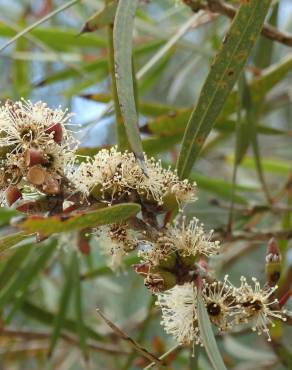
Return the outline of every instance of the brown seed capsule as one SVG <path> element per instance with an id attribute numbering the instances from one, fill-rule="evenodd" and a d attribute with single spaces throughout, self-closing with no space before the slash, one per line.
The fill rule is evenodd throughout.
<path id="1" fill-rule="evenodd" d="M 54 195 L 59 193 L 60 191 L 60 189 L 59 182 L 50 175 L 48 174 L 46 174 L 45 180 L 43 184 L 43 192 L 49 195 Z"/>
<path id="2" fill-rule="evenodd" d="M 62 127 L 60 123 L 56 123 L 48 128 L 45 132 L 48 134 L 53 133 L 53 138 L 56 143 L 60 144 L 62 142 L 63 136 L 63 132 Z"/>
<path id="3" fill-rule="evenodd" d="M 30 168 L 27 174 L 27 181 L 34 185 L 42 185 L 45 181 L 46 176 L 46 172 L 42 167 L 36 166 L 34 166 Z"/>
<path id="4" fill-rule="evenodd" d="M 28 166 L 32 166 L 46 163 L 46 159 L 45 159 L 40 151 L 34 148 L 29 148 L 31 149 L 27 149 L 24 155 L 25 157 L 25 165 Z"/>
<path id="5" fill-rule="evenodd" d="M 20 191 L 17 187 L 13 185 L 9 185 L 5 192 L 5 196 L 6 200 L 8 206 L 10 206 L 16 202 L 16 201 L 22 197 L 22 193 Z"/>

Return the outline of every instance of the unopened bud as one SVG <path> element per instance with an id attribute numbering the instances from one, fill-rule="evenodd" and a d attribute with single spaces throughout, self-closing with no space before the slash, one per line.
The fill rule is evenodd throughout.
<path id="1" fill-rule="evenodd" d="M 22 197 L 22 193 L 20 191 L 17 187 L 13 185 L 9 185 L 5 192 L 5 196 L 7 205 L 10 206 L 16 202 L 16 201 Z"/>
<path id="2" fill-rule="evenodd" d="M 281 253 L 277 242 L 273 237 L 269 242 L 267 247 L 266 260 L 266 265 L 265 267 L 267 280 L 270 286 L 271 285 L 272 286 L 276 284 L 280 277 L 281 269 Z"/>
<path id="3" fill-rule="evenodd" d="M 60 144 L 62 142 L 63 136 L 63 132 L 62 127 L 60 123 L 56 123 L 48 128 L 45 132 L 48 134 L 53 133 L 53 138 L 56 143 Z"/>

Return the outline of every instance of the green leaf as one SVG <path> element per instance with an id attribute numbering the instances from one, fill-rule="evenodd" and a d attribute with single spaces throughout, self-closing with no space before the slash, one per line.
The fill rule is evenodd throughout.
<path id="1" fill-rule="evenodd" d="M 0 274 L 0 291 L 6 286 L 14 275 L 14 274 L 19 272 L 19 269 L 29 254 L 33 246 L 32 244 L 27 244 L 29 245 L 24 245 L 20 248 L 17 249 L 10 257 L 6 262 L 3 267 Z"/>
<path id="2" fill-rule="evenodd" d="M 75 253 L 73 253 L 71 259 L 69 266 L 65 270 L 65 282 L 60 296 L 58 313 L 55 316 L 53 323 L 53 331 L 51 336 L 48 354 L 49 358 L 53 353 L 61 333 L 62 328 L 63 328 L 70 297 L 72 292 L 74 280 L 75 264 Z"/>
<path id="3" fill-rule="evenodd" d="M 54 16 L 68 8 L 76 4 L 76 3 L 81 0 L 73 0 L 66 3 L 64 4 L 50 13 L 40 19 L 31 25 L 25 28 L 20 32 L 15 35 L 15 36 L 2 46 L 0 47 L 0 51 L 2 51 L 10 45 L 29 32 L 41 24 L 52 18 Z"/>
<path id="4" fill-rule="evenodd" d="M 142 163 L 144 162 L 143 150 L 138 125 L 138 117 L 136 107 L 134 92 L 132 69 L 132 38 L 135 14 L 138 1 L 136 0 L 120 0 L 118 6 L 115 19 L 113 34 L 115 58 L 115 66 L 117 91 L 121 110 L 129 142 L 134 153 L 137 159 Z"/>
<path id="5" fill-rule="evenodd" d="M 62 51 L 75 49 L 79 50 L 81 48 L 92 48 L 105 47 L 106 43 L 102 37 L 100 37 L 96 34 L 86 34 L 81 37 L 76 37 L 76 29 L 70 28 L 52 27 L 40 28 L 34 29 L 30 32 L 32 36 L 55 50 Z M 15 36 L 17 33 L 4 23 L 0 21 L 0 36 L 6 38 Z"/>
<path id="6" fill-rule="evenodd" d="M 264 159 L 262 162 L 263 169 L 268 172 L 269 172 L 280 175 L 287 176 L 291 171 L 291 163 L 287 161 L 282 160 L 270 159 Z M 253 158 L 249 156 L 248 156 L 242 161 L 241 165 L 243 168 L 250 169 L 254 169 L 257 167 Z M 228 163 L 232 163 L 234 158 L 234 156 L 230 155 L 226 157 L 226 159 Z"/>
<path id="7" fill-rule="evenodd" d="M 78 213 L 65 219 L 60 216 L 43 217 L 41 216 L 30 216 L 24 221 L 18 224 L 18 227 L 28 232 L 39 232 L 43 235 L 47 236 L 54 233 L 58 233 L 95 227 L 116 222 L 120 222 L 137 214 L 140 210 L 140 206 L 133 203 L 126 204 L 121 204 L 98 209 L 94 211 Z"/>
<path id="8" fill-rule="evenodd" d="M 112 269 L 107 266 L 106 264 L 95 269 L 90 270 L 82 274 L 81 277 L 82 280 L 93 279 L 97 277 L 107 275 L 111 275 L 112 273 Z M 128 268 L 132 266 L 133 264 L 137 264 L 141 260 L 139 257 L 135 256 L 128 256 L 123 259 L 123 267 L 127 267 Z"/>
<path id="9" fill-rule="evenodd" d="M 156 116 L 170 113 L 175 111 L 178 108 L 173 106 L 165 104 L 155 102 L 141 101 L 140 99 L 139 104 L 139 110 L 141 114 L 148 116 Z M 94 101 L 99 102 L 106 103 L 110 102 L 111 98 L 111 95 L 107 93 L 92 93 L 94 94 L 89 94 L 81 95 L 80 97 Z"/>
<path id="10" fill-rule="evenodd" d="M 108 25 L 113 24 L 116 11 L 118 3 L 115 1 L 108 3 L 105 8 L 97 12 L 91 17 L 87 20 L 81 32 L 82 33 L 89 32 L 93 32 L 99 29 Z"/>
<path id="11" fill-rule="evenodd" d="M 21 307 L 21 311 L 26 315 L 46 325 L 51 326 L 56 319 L 54 314 L 26 300 Z M 77 325 L 76 321 L 69 319 L 65 319 L 63 323 L 63 328 L 72 333 L 77 335 L 76 331 Z M 89 327 L 86 326 L 86 332 L 89 337 L 95 340 L 99 340 L 103 339 L 102 336 Z"/>
<path id="12" fill-rule="evenodd" d="M 197 307 L 198 323 L 200 331 L 200 336 L 209 359 L 212 365 L 215 370 L 226 370 L 225 366 L 218 348 L 216 342 L 209 318 L 202 298 L 200 293 L 198 293 L 197 300 Z"/>
<path id="13" fill-rule="evenodd" d="M 74 303 L 76 315 L 77 331 L 79 335 L 80 346 L 83 353 L 85 359 L 87 359 L 88 355 L 86 340 L 87 335 L 83 315 L 83 305 L 82 288 L 80 278 L 80 271 L 79 260 L 78 256 L 76 252 L 74 252 L 72 265 L 74 284 Z"/>
<path id="14" fill-rule="evenodd" d="M 197 104 L 189 120 L 183 141 L 182 146 L 177 165 L 179 176 L 183 178 L 188 176 L 197 157 L 218 116 L 222 110 L 225 102 L 228 97 L 244 66 L 255 42 L 257 37 L 260 32 L 270 5 L 271 0 L 250 0 L 252 1 L 242 3 L 225 38 L 221 49 L 215 59 L 203 87 Z"/>
<path id="15" fill-rule="evenodd" d="M 0 254 L 5 251 L 12 247 L 13 247 L 22 241 L 34 235 L 32 234 L 28 234 L 24 232 L 19 232 L 17 233 L 8 235 L 0 238 Z"/>
<path id="16" fill-rule="evenodd" d="M 51 243 L 39 246 L 33 259 L 29 259 L 21 268 L 19 272 L 15 277 L 5 288 L 0 295 L 0 306 L 2 306 L 13 298 L 17 295 L 17 300 L 14 299 L 14 304 L 18 306 L 24 297 L 29 285 L 35 277 L 42 269 L 47 262 L 47 261 L 54 251 L 56 246 L 55 242 Z"/>

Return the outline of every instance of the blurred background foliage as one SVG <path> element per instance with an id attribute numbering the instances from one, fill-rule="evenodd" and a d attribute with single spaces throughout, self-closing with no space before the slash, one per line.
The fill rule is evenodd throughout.
<path id="1" fill-rule="evenodd" d="M 129 335 L 157 355 L 161 355 L 174 345 L 159 325 L 159 312 L 153 305 L 153 299 L 131 267 L 138 260 L 130 255 L 125 260 L 125 269 L 118 276 L 110 271 L 93 238 L 90 244 L 90 251 L 78 249 L 78 234 L 70 233 L 56 236 L 36 245 L 32 239 L 25 239 L 19 247 L 5 250 L 5 238 L 0 241 L 0 369 L 136 369 L 144 367 L 149 363 L 118 337 L 96 315 L 97 306 Z M 228 273 L 232 282 L 238 285 L 241 274 L 255 276 L 264 282 L 264 261 L 267 242 L 273 232 L 278 238 L 283 256 L 282 293 L 289 289 L 292 274 L 291 237 L 292 178 L 291 117 L 292 52 L 288 46 L 260 37 L 247 65 L 195 164 L 191 177 L 198 182 L 199 200 L 188 207 L 187 212 L 200 218 L 208 229 L 214 229 L 221 235 L 224 253 L 212 260 L 212 268 L 219 277 Z M 81 142 L 80 154 L 90 154 L 102 147 L 116 144 L 115 117 L 111 103 L 111 73 L 108 61 L 110 27 L 101 23 L 95 32 L 80 33 L 87 19 L 105 6 L 102 0 L 71 1 L 72 5 L 36 27 L 1 52 L 0 100 L 26 98 L 46 101 L 51 107 L 61 105 L 75 112 L 73 129 Z M 204 11 L 199 18 L 181 1 L 162 0 L 148 1 L 139 1 L 134 32 L 134 64 L 136 73 L 139 119 L 144 150 L 149 154 L 162 159 L 165 164 L 175 165 L 184 129 L 210 67 L 211 60 L 219 48 L 231 21 L 224 16 Z M 237 369 L 285 368 L 266 341 L 253 334 L 243 333 L 217 340 L 228 368 Z M 67 3 L 55 0 L 0 0 L 0 39 L 2 46 L 18 32 Z M 268 19 L 280 30 L 292 33 L 292 4 L 290 0 L 274 1 Z M 211 369 L 210 364 L 202 352 L 197 362 L 191 358 L 191 349 L 178 350 L 170 359 L 169 369 Z M 10 233 L 9 220 L 17 214 L 13 210 L 0 209 L 1 235 Z M 272 335 L 288 347 L 290 331 L 278 324 Z M 226 1 L 236 6 L 240 1 Z M 288 351 L 287 357 L 291 366 L 291 355 Z"/>

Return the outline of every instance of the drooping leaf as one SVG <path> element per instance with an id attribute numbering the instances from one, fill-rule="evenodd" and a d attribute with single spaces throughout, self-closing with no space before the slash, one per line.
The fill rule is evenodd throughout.
<path id="1" fill-rule="evenodd" d="M 12 254 L 6 261 L 1 271 L 0 276 L 0 291 L 8 284 L 10 280 L 14 275 L 14 274 L 18 272 L 20 267 L 26 259 L 26 258 L 29 254 L 33 246 L 32 244 L 27 244 L 29 245 L 24 245 L 20 248 L 16 249 L 15 253 Z"/>
<path id="2" fill-rule="evenodd" d="M 185 133 L 177 165 L 179 177 L 184 177 L 188 176 L 199 153 L 216 120 L 223 108 L 225 102 L 228 97 L 244 66 L 255 42 L 257 37 L 261 30 L 271 2 L 271 0 L 250 0 L 252 1 L 242 3 L 233 21 L 229 30 L 224 39 L 222 47 L 215 59 L 203 87 L 197 104 L 189 120 Z"/>
<path id="3" fill-rule="evenodd" d="M 117 90 L 121 111 L 124 121 L 129 143 L 137 159 L 142 163 L 144 162 L 144 158 L 142 145 L 138 125 L 138 117 L 136 107 L 134 92 L 132 69 L 132 38 L 135 14 L 138 1 L 136 0 L 120 0 L 118 6 L 115 19 L 113 35 L 115 58 L 115 66 Z"/>
<path id="4" fill-rule="evenodd" d="M 200 332 L 200 336 L 209 359 L 214 369 L 215 370 L 227 370 L 223 361 L 216 342 L 210 321 L 207 311 L 200 293 L 198 293 L 197 300 L 197 309 L 198 321 Z"/>
<path id="5" fill-rule="evenodd" d="M 33 236 L 33 234 L 22 232 L 17 232 L 19 233 L 10 234 L 6 236 L 1 237 L 0 240 L 0 253 L 1 253 L 12 247 L 16 245 L 22 241 L 29 238 L 29 237 Z"/>
<path id="6" fill-rule="evenodd" d="M 66 318 L 67 309 L 69 304 L 69 302 L 73 288 L 75 267 L 74 269 L 75 259 L 75 254 L 73 253 L 71 257 L 70 265 L 65 268 L 65 280 L 61 294 L 59 300 L 58 311 L 54 318 L 53 325 L 53 329 L 52 333 L 48 352 L 48 356 L 52 355 L 55 349 L 57 343 L 60 337 L 61 331 L 64 326 L 64 322 Z"/>
<path id="7" fill-rule="evenodd" d="M 46 325 L 51 326 L 55 320 L 55 314 L 48 311 L 43 308 L 38 306 L 28 300 L 23 303 L 21 307 L 21 311 L 26 315 L 37 321 L 38 321 Z M 77 325 L 76 321 L 69 319 L 65 319 L 63 323 L 63 328 L 70 332 L 75 334 L 77 333 L 76 329 Z M 86 326 L 87 335 L 91 338 L 95 340 L 100 340 L 104 338 L 92 329 L 90 327 Z"/>
<path id="8" fill-rule="evenodd" d="M 0 47 L 0 51 L 4 50 L 6 48 L 10 45 L 29 32 L 41 24 L 45 22 L 53 17 L 59 13 L 72 6 L 81 0 L 72 0 L 62 5 L 58 8 L 54 10 L 50 13 L 46 15 L 32 24 L 26 27 L 20 32 L 19 32 L 7 42 L 3 45 Z"/>
<path id="9" fill-rule="evenodd" d="M 77 330 L 79 337 L 80 346 L 83 353 L 85 359 L 87 358 L 88 354 L 87 346 L 86 342 L 87 338 L 87 334 L 85 325 L 84 321 L 83 306 L 83 302 L 82 287 L 80 279 L 80 268 L 79 264 L 80 262 L 78 256 L 76 252 L 74 252 L 73 260 L 72 265 L 74 284 L 74 303 L 76 315 Z"/>
<path id="10" fill-rule="evenodd" d="M 54 241 L 43 245 L 39 246 L 35 254 L 33 259 L 29 259 L 24 265 L 22 265 L 20 270 L 0 294 L 0 306 L 2 306 L 9 301 L 14 297 L 17 296 L 16 301 L 14 298 L 14 305 L 18 305 L 23 299 L 29 286 L 32 281 L 42 269 L 47 262 L 47 261 L 54 251 L 56 246 L 56 242 Z"/>
<path id="11" fill-rule="evenodd" d="M 47 236 L 54 233 L 58 233 L 95 227 L 116 222 L 120 222 L 137 214 L 140 210 L 140 206 L 133 203 L 126 204 L 121 204 L 95 210 L 88 212 L 81 212 L 63 219 L 62 216 L 41 217 L 43 216 L 30 216 L 24 221 L 18 224 L 18 227 L 28 232 L 40 232 L 42 235 Z"/>

